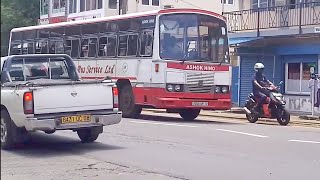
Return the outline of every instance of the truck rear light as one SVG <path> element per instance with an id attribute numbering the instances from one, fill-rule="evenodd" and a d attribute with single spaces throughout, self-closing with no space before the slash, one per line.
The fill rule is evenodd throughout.
<path id="1" fill-rule="evenodd" d="M 113 87 L 112 89 L 113 93 L 113 106 L 114 108 L 118 108 L 119 107 L 118 102 L 118 88 L 117 87 Z"/>
<path id="2" fill-rule="evenodd" d="M 24 114 L 33 114 L 34 112 L 34 106 L 33 93 L 31 92 L 25 92 L 23 98 L 23 104 L 24 110 Z"/>

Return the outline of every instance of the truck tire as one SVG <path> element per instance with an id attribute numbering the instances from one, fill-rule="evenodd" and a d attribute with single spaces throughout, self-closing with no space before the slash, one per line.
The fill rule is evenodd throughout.
<path id="1" fill-rule="evenodd" d="M 10 116 L 6 110 L 1 110 L 1 148 L 4 149 L 8 150 L 14 148 L 15 144 L 15 140 L 17 139 L 16 135 L 18 131 L 18 129 L 14 123 L 11 119 Z"/>
<path id="2" fill-rule="evenodd" d="M 85 128 L 87 129 L 83 129 L 77 130 L 77 133 L 79 137 L 83 143 L 91 143 L 95 141 L 98 137 L 100 133 L 101 132 L 96 131 L 92 128 Z"/>
<path id="3" fill-rule="evenodd" d="M 120 90 L 120 95 L 119 99 L 120 109 L 122 112 L 123 117 L 128 118 L 137 118 L 141 114 L 142 108 L 141 106 L 135 104 L 135 101 L 134 96 L 132 91 L 132 87 L 129 85 L 124 85 Z"/>
<path id="4" fill-rule="evenodd" d="M 200 113 L 201 109 L 184 109 L 179 112 L 179 113 L 182 118 L 187 121 L 191 121 L 197 118 Z"/>

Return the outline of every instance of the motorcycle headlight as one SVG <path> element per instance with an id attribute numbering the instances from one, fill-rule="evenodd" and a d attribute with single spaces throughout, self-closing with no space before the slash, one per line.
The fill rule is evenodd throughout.
<path id="1" fill-rule="evenodd" d="M 275 98 L 280 101 L 284 100 L 280 97 L 278 96 L 277 96 Z"/>
<path id="2" fill-rule="evenodd" d="M 176 92 L 180 92 L 181 90 L 181 86 L 179 85 L 175 85 L 175 88 L 174 88 Z"/>
<path id="3" fill-rule="evenodd" d="M 215 93 L 220 93 L 221 92 L 221 88 L 218 86 L 216 86 L 215 89 Z"/>
<path id="4" fill-rule="evenodd" d="M 228 87 L 222 87 L 222 93 L 227 93 L 228 91 Z"/>
<path id="5" fill-rule="evenodd" d="M 168 91 L 171 92 L 173 91 L 173 85 L 168 85 L 167 88 Z"/>

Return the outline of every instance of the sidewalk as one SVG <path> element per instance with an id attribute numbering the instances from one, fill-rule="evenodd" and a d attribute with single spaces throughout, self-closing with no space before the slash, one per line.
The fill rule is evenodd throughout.
<path id="1" fill-rule="evenodd" d="M 213 117 L 217 118 L 232 119 L 243 120 L 247 121 L 246 116 L 242 108 L 232 108 L 231 110 L 227 111 L 216 111 L 202 110 L 200 114 L 200 116 Z M 290 124 L 297 125 L 303 125 L 315 127 L 320 128 L 320 121 L 319 117 L 316 119 L 310 120 L 305 116 L 300 116 L 291 115 L 290 122 Z M 144 109 L 147 111 L 151 111 L 157 113 L 166 113 L 166 110 L 160 109 Z M 275 121 L 274 119 L 268 120 L 267 118 L 266 121 L 271 121 L 269 122 Z"/>

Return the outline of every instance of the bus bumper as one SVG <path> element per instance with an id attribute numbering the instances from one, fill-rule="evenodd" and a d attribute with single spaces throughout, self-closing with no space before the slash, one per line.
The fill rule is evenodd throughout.
<path id="1" fill-rule="evenodd" d="M 143 106 L 149 106 L 160 109 L 194 109 L 217 110 L 227 110 L 231 109 L 232 105 L 231 98 L 231 93 L 225 94 L 199 93 L 181 92 L 177 93 L 173 92 L 168 92 L 162 88 L 134 88 L 135 99 L 136 103 Z"/>
<path id="2" fill-rule="evenodd" d="M 173 109 L 180 109 L 184 108 L 193 109 L 197 109 L 216 110 L 227 110 L 231 109 L 231 100 L 229 99 L 219 99 L 215 100 L 199 99 L 190 99 L 172 98 L 157 98 L 157 102 L 155 104 L 156 108 Z"/>

